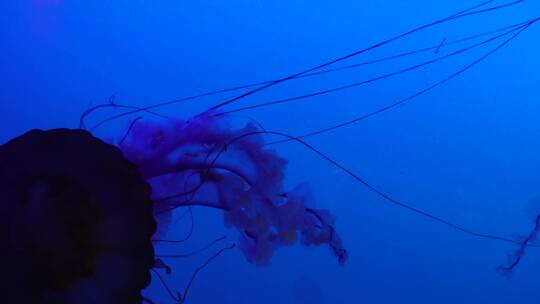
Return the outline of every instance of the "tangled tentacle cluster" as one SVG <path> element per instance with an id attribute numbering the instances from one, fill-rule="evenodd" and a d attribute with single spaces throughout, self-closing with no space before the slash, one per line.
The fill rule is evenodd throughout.
<path id="1" fill-rule="evenodd" d="M 178 207 L 198 205 L 224 210 L 225 225 L 236 228 L 240 233 L 238 245 L 249 262 L 259 265 L 268 264 L 274 251 L 279 247 L 294 244 L 298 239 L 304 246 L 327 244 L 342 265 L 347 258 L 347 253 L 333 227 L 334 219 L 328 211 L 313 208 L 310 192 L 304 186 L 299 186 L 290 191 L 285 190 L 284 181 L 287 161 L 272 150 L 265 147 L 262 135 L 263 131 L 253 124 L 248 124 L 241 128 L 232 128 L 224 117 L 211 111 L 195 116 L 189 120 L 171 119 L 163 123 L 156 123 L 143 121 L 130 125 L 127 136 L 123 137 L 117 144 L 127 158 L 139 166 L 143 175 L 153 187 L 156 204 L 155 212 L 161 228 L 166 227 L 170 211 Z"/>

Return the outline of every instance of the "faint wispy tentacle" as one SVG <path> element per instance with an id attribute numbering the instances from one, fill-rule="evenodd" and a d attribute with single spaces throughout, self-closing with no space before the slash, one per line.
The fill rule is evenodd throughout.
<path id="1" fill-rule="evenodd" d="M 504 275 L 510 275 L 513 271 L 520 263 L 525 253 L 529 243 L 533 242 L 536 238 L 540 230 L 540 213 L 536 218 L 535 222 L 535 226 L 526 238 L 519 244 L 519 248 L 516 251 L 511 257 L 511 260 L 509 264 L 505 266 L 502 265 L 497 268 L 498 272 Z"/>
<path id="2" fill-rule="evenodd" d="M 434 52 L 435 54 L 439 53 L 439 52 L 441 48 L 444 44 L 446 40 L 446 38 L 443 38 L 443 39 L 440 44 L 436 49 Z"/>
<path id="3" fill-rule="evenodd" d="M 137 122 L 138 121 L 144 117 L 140 116 L 136 118 L 130 123 L 130 124 L 127 130 L 122 138 L 119 142 L 118 145 L 122 145 L 125 141 L 126 139 L 129 135 L 133 127 Z"/>
<path id="4" fill-rule="evenodd" d="M 190 216 L 190 229 L 187 234 L 186 236 L 181 239 L 177 240 L 159 239 L 153 239 L 152 242 L 159 243 L 173 243 L 177 244 L 179 243 L 183 243 L 188 240 L 192 236 L 194 229 L 194 220 L 191 206 L 188 206 L 188 210 L 180 217 L 183 218 L 185 214 L 189 214 Z"/>
<path id="5" fill-rule="evenodd" d="M 207 250 L 213 246 L 215 244 L 227 238 L 225 237 L 227 236 L 222 236 L 220 237 L 215 239 L 206 245 L 201 248 L 198 249 L 187 253 L 182 254 L 162 255 L 156 255 L 156 257 L 163 258 L 185 258 L 193 256 L 197 254 L 199 254 Z"/>
<path id="6" fill-rule="evenodd" d="M 306 94 L 255 104 L 245 106 L 217 113 L 215 115 L 219 116 L 242 111 L 286 103 L 303 101 L 308 100 L 313 97 L 330 94 L 349 89 L 361 86 L 406 73 L 458 55 L 466 52 L 470 50 L 484 45 L 495 40 L 515 32 L 521 33 L 526 28 L 537 20 L 533 19 L 517 28 L 513 28 L 503 33 L 458 50 L 449 54 L 425 61 L 421 63 L 410 66 L 400 70 L 385 74 L 362 81 L 325 90 L 318 91 Z M 475 61 L 473 65 L 488 57 L 493 52 L 489 52 L 487 56 L 482 57 L 480 61 Z M 507 41 L 501 44 L 504 45 L 518 35 L 514 35 Z M 460 74 L 472 66 L 472 64 L 465 69 L 457 73 Z"/>
<path id="7" fill-rule="evenodd" d="M 151 270 L 156 276 L 162 285 L 165 289 L 167 293 L 176 303 L 181 304 L 185 303 L 188 293 L 195 279 L 199 273 L 201 271 L 211 263 L 215 259 L 221 255 L 224 251 L 232 249 L 237 245 L 232 243 L 230 246 L 221 248 L 221 249 L 207 259 L 198 267 L 195 270 L 192 274 L 182 293 L 177 291 L 178 292 L 174 293 L 159 272 L 154 269 Z"/>
<path id="8" fill-rule="evenodd" d="M 445 18 L 440 19 L 408 31 L 394 37 L 375 44 L 371 46 L 332 60 L 308 69 L 274 81 L 263 86 L 259 87 L 215 105 L 210 109 L 215 110 L 263 90 L 281 83 L 301 76 L 311 72 L 316 71 L 347 59 L 352 58 L 405 37 L 430 27 L 463 17 L 486 13 L 515 5 L 526 0 L 519 0 L 491 7 L 477 10 L 476 9 L 495 1 L 489 0 L 457 13 Z"/>
<path id="9" fill-rule="evenodd" d="M 179 303 L 181 304 L 185 303 L 186 298 L 190 288 L 199 272 L 205 268 L 207 266 L 215 259 L 221 255 L 224 251 L 229 250 L 230 250 L 236 247 L 236 244 L 231 244 L 230 246 L 222 248 L 209 258 L 193 272 L 191 277 L 189 281 L 184 290 L 183 295 L 179 293 L 177 293 L 177 295 L 180 299 Z"/>
<path id="10" fill-rule="evenodd" d="M 217 90 L 163 102 L 144 107 L 125 106 L 116 104 L 106 104 L 98 105 L 85 111 L 81 116 L 80 123 L 80 128 L 86 129 L 84 121 L 92 112 L 98 109 L 109 107 L 125 108 L 129 110 L 125 112 L 114 115 L 102 120 L 91 128 L 92 131 L 110 121 L 136 113 L 146 112 L 166 118 L 167 117 L 150 111 L 153 109 L 218 94 L 256 87 L 255 90 L 259 91 L 282 82 L 295 79 L 314 76 L 359 67 L 366 65 L 404 57 L 418 53 L 436 49 L 439 45 L 422 48 L 395 55 L 340 67 L 327 67 L 344 59 L 350 58 L 370 50 L 375 49 L 389 43 L 400 39 L 427 28 L 446 22 L 464 17 L 471 16 L 501 9 L 519 4 L 526 0 L 520 0 L 483 9 L 477 10 L 495 1 L 493 0 L 488 0 L 447 17 L 422 26 L 372 46 L 340 58 L 330 63 L 324 64 L 312 69 L 284 78 L 264 81 Z M 443 43 L 444 46 L 477 38 L 522 25 L 524 23 L 520 23 L 463 38 L 449 42 Z M 254 89 L 233 99 L 237 100 L 254 93 Z M 218 105 L 214 107 L 219 107 L 222 105 Z"/>
<path id="11" fill-rule="evenodd" d="M 171 267 L 166 264 L 162 259 L 155 259 L 154 266 L 153 268 L 156 269 L 164 269 L 167 274 L 173 273 Z"/>

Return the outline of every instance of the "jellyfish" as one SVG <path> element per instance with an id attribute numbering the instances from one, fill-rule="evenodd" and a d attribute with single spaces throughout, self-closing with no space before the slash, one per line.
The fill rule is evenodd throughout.
<path id="1" fill-rule="evenodd" d="M 341 265 L 346 262 L 347 254 L 341 243 L 341 239 L 333 227 L 335 219 L 328 211 L 315 208 L 306 185 L 300 185 L 290 190 L 284 189 L 285 166 L 287 161 L 272 150 L 263 147 L 264 142 L 256 126 L 251 123 L 237 130 L 227 126 L 226 121 L 210 112 L 205 112 L 188 120 L 173 119 L 161 124 L 138 122 L 132 125 L 127 134 L 117 144 L 126 158 L 138 166 L 144 179 L 149 182 L 154 190 L 155 213 L 158 220 L 169 215 L 170 211 L 180 207 L 201 206 L 223 210 L 225 226 L 236 228 L 240 233 L 238 245 L 248 261 L 258 265 L 268 264 L 274 250 L 279 246 L 293 244 L 298 238 L 305 246 L 327 244 Z"/>
<path id="2" fill-rule="evenodd" d="M 204 206 L 224 211 L 226 226 L 235 227 L 240 232 L 239 241 L 240 247 L 249 262 L 266 265 L 277 244 L 286 244 L 288 238 L 282 235 L 291 235 L 293 241 L 298 233 L 305 238 L 305 231 L 295 225 L 296 233 L 282 233 L 289 230 L 267 217 L 260 217 L 261 213 L 272 214 L 264 205 L 259 205 L 257 199 L 247 199 L 248 205 L 262 212 L 246 209 L 241 203 L 245 197 L 237 194 L 262 190 L 258 185 L 259 177 L 253 177 L 253 160 L 241 161 L 247 168 L 232 165 L 226 157 L 238 156 L 244 141 L 260 141 L 259 146 L 264 147 L 289 142 L 296 142 L 315 153 L 388 202 L 394 205 L 476 238 L 490 239 L 527 247 L 538 247 L 532 235 L 523 242 L 503 236 L 472 230 L 420 209 L 398 199 L 376 187 L 305 141 L 304 139 L 346 127 L 395 109 L 463 74 L 512 42 L 525 31 L 538 22 L 539 16 L 495 29 L 454 40 L 445 38 L 438 44 L 358 63 L 338 66 L 338 64 L 431 27 L 461 19 L 489 13 L 519 4 L 524 1 L 516 1 L 490 6 L 494 1 L 485 1 L 480 4 L 357 51 L 282 78 L 209 92 L 143 107 L 112 103 L 99 105 L 87 111 L 81 120 L 81 126 L 85 126 L 84 118 L 95 110 L 103 108 L 128 109 L 125 112 L 107 117 L 94 125 L 92 131 L 113 120 L 135 114 L 147 114 L 166 120 L 165 124 L 177 130 L 172 132 L 167 126 L 156 129 L 139 122 L 140 117 L 132 121 L 125 135 L 116 143 L 134 163 L 152 163 L 160 168 L 152 168 L 162 175 L 154 181 L 155 189 L 167 179 L 174 184 L 193 184 L 180 192 L 162 195 L 153 199 L 167 210 L 189 206 Z M 174 140 L 174 133 L 190 129 L 190 125 L 200 125 L 203 120 L 205 125 L 216 125 L 239 113 L 294 102 L 307 102 L 314 96 L 328 95 L 340 91 L 355 88 L 412 71 L 468 52 L 475 49 L 489 46 L 488 50 L 438 81 L 396 101 L 347 121 L 337 123 L 324 128 L 297 135 L 265 130 L 259 123 L 253 123 L 236 132 L 226 134 L 197 127 L 210 142 L 205 142 L 206 148 L 188 152 L 177 151 L 182 142 L 191 142 L 188 138 Z M 383 75 L 329 89 L 235 107 L 237 102 L 274 86 L 298 80 L 362 67 L 430 51 L 435 57 Z M 155 111 L 162 107 L 214 95 L 248 89 L 244 92 L 213 105 L 206 111 L 191 119 L 176 121 Z M 316 226 L 321 234 L 330 236 L 323 239 L 342 263 L 346 257 L 332 227 L 333 217 L 322 211 L 308 208 L 302 202 L 300 210 L 319 222 Z M 287 192 L 281 188 L 272 195 L 279 200 L 272 199 L 273 207 L 296 206 L 298 201 L 297 189 Z M 151 155 L 140 156 L 156 149 L 167 155 L 177 154 L 164 165 Z M 278 136 L 278 140 L 262 142 L 262 136 Z M 245 212 L 256 217 L 256 221 L 242 222 L 247 218 Z M 147 143 L 146 148 L 134 148 L 133 143 Z M 141 130 L 152 130 L 157 131 L 153 134 L 140 134 Z M 231 197 L 235 197 L 237 206 L 231 207 Z M 219 183 L 227 181 L 227 187 L 223 189 Z M 175 163 L 183 163 L 187 166 L 175 167 Z M 162 145 L 174 145 L 168 148 L 158 147 Z M 202 147 L 198 138 L 196 146 Z M 213 198 L 205 198 L 210 192 Z M 234 188 L 243 190 L 229 192 Z M 263 239 L 272 241 L 262 243 Z M 294 215 L 297 219 L 303 216 Z"/>
<path id="3" fill-rule="evenodd" d="M 143 175 L 154 188 L 155 215 L 164 230 L 173 229 L 169 225 L 170 212 L 176 209 L 197 206 L 219 209 L 223 212 L 225 226 L 234 228 L 239 232 L 236 244 L 249 262 L 259 266 L 269 265 L 273 253 L 279 248 L 299 241 L 303 245 L 327 245 L 340 264 L 344 264 L 348 256 L 334 227 L 335 219 L 328 211 L 312 207 L 310 190 L 306 185 L 299 185 L 287 191 L 283 186 L 285 160 L 269 148 L 285 142 L 296 142 L 320 156 L 390 203 L 471 236 L 516 244 L 522 242 L 506 237 L 472 230 L 420 209 L 409 203 L 404 202 L 381 190 L 305 141 L 304 139 L 351 125 L 394 109 L 398 106 L 411 102 L 417 97 L 440 86 L 470 69 L 501 49 L 539 20 L 535 18 L 456 40 L 444 40 L 439 44 L 379 59 L 337 67 L 332 65 L 439 23 L 487 12 L 506 7 L 502 5 L 483 9 L 478 6 L 424 26 L 348 55 L 283 78 L 205 93 L 145 107 L 118 104 L 114 101 L 91 108 L 81 117 L 81 127 L 86 127 L 86 117 L 98 109 L 108 108 L 128 110 L 97 122 L 90 130 L 94 130 L 111 121 L 133 114 L 143 114 L 157 117 L 162 122 L 152 122 L 141 116 L 127 123 L 125 133 L 110 142 L 119 148 L 129 160 L 138 165 Z M 259 123 L 253 120 L 242 128 L 233 129 L 228 122 L 234 115 L 240 112 L 292 102 L 304 102 L 315 96 L 325 95 L 367 84 L 414 70 L 489 44 L 496 44 L 491 49 L 446 77 L 411 95 L 356 118 L 318 130 L 295 136 L 267 130 Z M 241 100 L 273 86 L 303 78 L 358 68 L 369 64 L 387 61 L 422 52 L 433 52 L 437 57 L 410 66 L 400 70 L 358 82 L 326 90 L 227 109 Z M 244 89 L 248 91 L 214 105 L 207 110 L 188 119 L 169 117 L 156 112 L 161 107 L 202 97 Z M 470 43 L 453 51 L 441 52 L 441 48 L 459 45 L 462 43 Z M 279 139 L 267 142 L 264 137 L 270 135 Z M 526 242 L 526 246 L 537 247 L 534 243 Z"/>
<path id="4" fill-rule="evenodd" d="M 283 186 L 285 160 L 272 151 L 262 149 L 262 141 L 255 137 L 227 144 L 228 153 L 234 150 L 237 155 L 228 162 L 205 163 L 212 151 L 228 137 L 255 130 L 251 124 L 235 132 L 221 125 L 210 116 L 202 115 L 188 121 L 176 120 L 165 126 L 135 125 L 116 147 L 94 137 L 84 130 L 55 129 L 46 131 L 33 130 L 0 146 L 1 188 L 4 198 L 1 209 L 4 251 L 2 282 L 8 285 L 6 299 L 16 299 L 20 303 L 137 303 L 143 300 L 140 291 L 149 284 L 150 268 L 167 268 L 162 260 L 155 260 L 151 237 L 155 234 L 157 217 L 162 225 L 168 225 L 161 215 L 179 207 L 200 205 L 224 210 L 226 224 L 242 232 L 237 244 L 249 261 L 258 265 L 268 264 L 273 251 L 279 246 L 293 244 L 299 237 L 305 246 L 328 244 L 340 263 L 345 263 L 347 253 L 333 227 L 334 219 L 329 212 L 311 206 L 301 186 L 286 192 Z M 185 193 L 158 198 L 174 185 L 183 184 L 194 172 L 199 176 L 196 185 Z M 180 203 L 171 198 L 181 198 Z"/>
<path id="5" fill-rule="evenodd" d="M 278 154 L 277 145 L 284 142 L 295 142 L 316 154 L 391 204 L 471 236 L 522 245 L 521 241 L 469 229 L 400 200 L 374 186 L 354 172 L 308 143 L 304 139 L 351 125 L 394 109 L 462 74 L 504 47 L 539 20 L 535 18 L 456 40 L 444 39 L 441 43 L 379 59 L 341 66 L 336 65 L 430 27 L 506 8 L 522 2 L 518 1 L 489 6 L 494 1 L 485 1 L 475 6 L 409 31 L 374 45 L 283 78 L 206 93 L 145 107 L 118 104 L 114 98 L 105 104 L 92 107 L 81 116 L 80 130 L 33 131 L 2 146 L 1 154 L 3 193 L 12 193 L 1 208 L 7 249 L 10 259 L 4 259 L 6 274 L 16 279 L 6 286 L 13 286 L 13 296 L 23 287 L 30 286 L 31 294 L 21 295 L 23 301 L 67 302 L 134 303 L 151 301 L 140 296 L 140 290 L 148 284 L 150 271 L 163 283 L 159 270 L 172 271 L 166 262 L 167 256 L 153 253 L 152 242 L 163 242 L 168 240 L 150 238 L 172 229 L 171 214 L 180 208 L 204 207 L 222 210 L 224 226 L 237 230 L 239 236 L 234 243 L 218 250 L 196 270 L 182 293 L 167 290 L 176 302 L 183 303 L 196 274 L 227 249 L 239 248 L 247 262 L 260 266 L 269 265 L 276 250 L 297 243 L 307 246 L 326 246 L 341 265 L 345 264 L 348 254 L 338 233 L 335 216 L 328 210 L 317 208 L 308 185 L 300 183 L 287 189 L 284 182 L 287 160 Z M 398 75 L 492 44 L 492 48 L 449 75 L 409 96 L 351 120 L 303 134 L 293 135 L 267 130 L 254 120 L 240 127 L 234 127 L 228 121 L 237 113 L 292 102 L 305 102 L 311 98 L 361 86 Z M 436 57 L 384 75 L 334 88 L 243 106 L 236 106 L 237 102 L 271 87 L 305 78 L 346 70 L 431 51 Z M 248 89 L 189 118 L 172 117 L 159 113 L 160 107 L 219 93 L 236 91 Z M 142 115 L 127 122 L 125 131 L 102 141 L 95 139 L 95 130 L 104 124 L 133 114 Z M 99 109 L 127 110 L 87 127 L 87 119 Z M 40 139 L 34 134 L 56 134 L 59 139 Z M 44 274 L 30 279 L 30 272 L 35 269 Z M 36 238 L 34 231 L 40 231 L 50 239 Z M 523 246 L 537 247 L 530 237 Z M 147 115 L 163 120 L 158 122 L 148 120 Z M 265 140 L 268 135 L 278 137 L 273 141 Z M 85 138 L 79 142 L 71 134 Z M 453 51 L 444 51 L 450 47 L 458 47 Z M 53 255 L 52 263 L 44 262 Z"/>

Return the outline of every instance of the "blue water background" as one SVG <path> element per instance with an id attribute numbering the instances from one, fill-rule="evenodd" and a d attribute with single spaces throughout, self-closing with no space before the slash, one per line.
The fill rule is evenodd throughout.
<path id="1" fill-rule="evenodd" d="M 286 76 L 362 48 L 478 3 L 477 1 L 398 1 L 243 0 L 157 1 L 20 1 L 0 1 L 0 139 L 1 143 L 32 128 L 78 127 L 79 114 L 90 105 L 106 102 L 113 93 L 118 103 L 142 106 L 212 90 Z M 508 45 L 462 75 L 400 107 L 348 127 L 306 140 L 375 186 L 402 201 L 475 231 L 521 239 L 533 226 L 533 220 L 540 207 L 540 173 L 540 24 L 534 24 Z M 310 151 L 293 142 L 273 147 L 289 160 L 287 185 L 308 181 L 312 186 L 318 207 L 330 209 L 337 217 L 337 228 L 351 256 L 345 267 L 340 267 L 327 248 L 286 247 L 276 252 L 270 267 L 258 268 L 247 263 L 239 250 L 227 252 L 200 273 L 190 291 L 187 303 L 314 303 L 538 303 L 540 299 L 540 249 L 530 249 L 510 279 L 495 272 L 497 266 L 505 263 L 517 246 L 496 241 L 475 238 L 392 205 Z M 325 96 L 245 112 L 269 129 L 297 135 L 355 117 L 403 98 L 453 73 L 496 46 L 492 44 L 402 76 Z M 470 35 L 540 16 L 540 1 L 528 1 L 514 8 L 444 24 L 343 63 L 355 63 Z M 345 72 L 289 82 L 247 98 L 235 105 L 246 105 L 333 87 L 361 80 L 434 57 L 433 51 L 424 56 L 387 62 Z M 161 250 L 181 253 L 197 247 L 224 233 L 230 236 L 223 246 L 235 240 L 235 231 L 224 229 L 220 212 L 195 209 L 195 233 L 190 244 Z M 166 277 L 172 288 L 181 291 L 192 271 L 219 246 L 199 256 L 173 262 L 173 275 Z M 226 94 L 158 109 L 160 113 L 187 118 L 235 94 Z M 145 293 L 160 303 L 172 303 L 156 281 Z M 98 130 L 97 136 L 117 134 L 125 120 Z M 170 235 L 180 237 L 188 228 L 183 220 Z M 246 123 L 244 117 L 233 117 L 235 125 Z M 104 117 L 112 112 L 102 111 L 95 117 Z"/>

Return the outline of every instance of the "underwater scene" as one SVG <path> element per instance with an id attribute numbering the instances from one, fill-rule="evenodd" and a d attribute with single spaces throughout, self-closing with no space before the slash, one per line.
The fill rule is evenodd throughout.
<path id="1" fill-rule="evenodd" d="M 2 303 L 76 304 L 187 303 L 262 304 L 513 303 L 540 303 L 540 22 L 540 0 L 334 1 L 279 0 L 113 1 L 18 0 L 1 2 L 0 35 L 0 234 Z"/>

